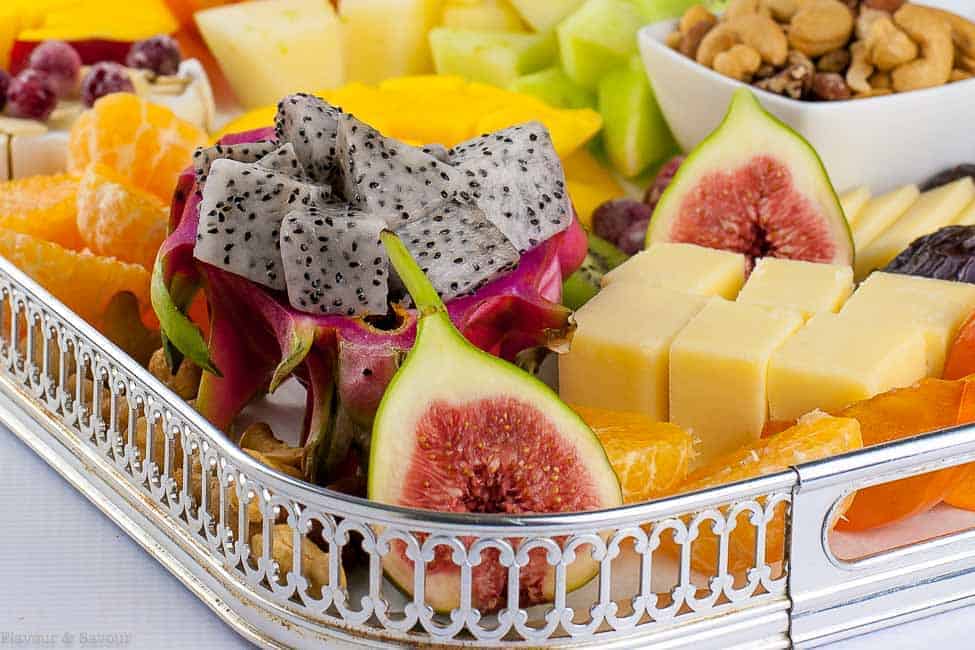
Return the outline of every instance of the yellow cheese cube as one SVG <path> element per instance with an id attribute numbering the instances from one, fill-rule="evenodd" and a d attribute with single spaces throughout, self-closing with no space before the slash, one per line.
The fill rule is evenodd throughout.
<path id="1" fill-rule="evenodd" d="M 872 195 L 870 188 L 863 186 L 844 193 L 839 197 L 841 205 L 848 222 L 851 226 L 855 223 Z"/>
<path id="2" fill-rule="evenodd" d="M 815 409 L 833 412 L 850 404 L 894 388 L 907 386 L 926 376 L 927 368 L 924 335 L 915 324 L 879 319 L 868 324 L 836 314 L 819 314 L 810 319 L 805 326 L 789 339 L 771 356 L 768 372 L 768 391 L 770 415 L 772 420 L 791 421 Z"/>
<path id="3" fill-rule="evenodd" d="M 628 283 L 619 283 L 605 288 L 576 313 L 577 328 L 569 351 L 559 357 L 559 378 L 560 394 L 565 401 L 578 405 L 643 413 L 657 421 L 666 421 L 668 414 L 668 384 L 669 350 L 673 338 L 707 302 L 706 297 Z"/>
<path id="4" fill-rule="evenodd" d="M 962 323 L 975 309 L 975 285 L 892 273 L 874 272 L 861 285 L 841 311 L 841 316 L 855 318 L 860 322 L 871 322 L 879 324 L 890 322 L 910 322 L 916 324 L 924 334 L 927 346 L 927 367 L 929 376 L 940 377 L 949 347 Z"/>
<path id="5" fill-rule="evenodd" d="M 738 302 L 775 307 L 784 307 L 800 311 L 806 319 L 819 312 L 837 312 L 853 291 L 853 273 L 851 267 L 842 265 L 824 264 L 767 257 L 758 260 L 754 269 L 739 295 Z"/>
<path id="6" fill-rule="evenodd" d="M 287 94 L 301 91 L 314 92 L 342 85 L 345 75 L 342 26 L 330 3 L 319 0 L 258 0 L 219 7 L 196 12 L 194 18 L 204 39 L 244 107 L 251 108 L 274 104 Z"/>
<path id="7" fill-rule="evenodd" d="M 670 421 L 693 433 L 701 442 L 699 462 L 706 463 L 759 438 L 767 419 L 768 409 L 766 378 L 768 362 L 772 353 L 803 324 L 803 316 L 797 311 L 728 301 L 717 297 L 712 299 L 675 338 L 670 350 Z"/>
<path id="8" fill-rule="evenodd" d="M 884 266 L 913 241 L 920 236 L 931 233 L 944 226 L 952 224 L 960 217 L 962 212 L 975 198 L 975 182 L 968 176 L 946 185 L 923 193 L 915 204 L 892 225 L 863 250 L 858 250 L 856 260 L 856 275 L 858 279 L 866 276 L 870 271 Z"/>
<path id="9" fill-rule="evenodd" d="M 919 188 L 915 185 L 908 185 L 870 200 L 859 214 L 855 222 L 851 223 L 856 251 L 861 251 L 867 246 L 911 207 L 917 200 L 920 195 Z"/>
<path id="10" fill-rule="evenodd" d="M 744 256 L 738 253 L 682 243 L 657 243 L 633 257 L 606 275 L 603 280 L 604 286 L 621 281 L 634 281 L 648 287 L 657 287 L 708 296 L 716 295 L 733 300 L 744 282 L 746 262 Z"/>

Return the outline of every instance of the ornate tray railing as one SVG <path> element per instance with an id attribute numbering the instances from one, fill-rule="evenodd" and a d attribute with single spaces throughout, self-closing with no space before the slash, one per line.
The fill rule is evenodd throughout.
<path id="1" fill-rule="evenodd" d="M 0 419 L 245 637 L 261 645 L 293 647 L 393 644 L 638 647 L 660 642 L 669 647 L 783 647 L 823 643 L 892 622 L 959 606 L 975 593 L 975 532 L 962 532 L 855 562 L 839 561 L 830 550 L 826 525 L 834 505 L 853 489 L 975 459 L 973 430 L 945 431 L 804 466 L 744 482 L 616 510 L 552 516 L 461 516 L 386 507 L 318 488 L 274 471 L 244 453 L 156 379 L 6 261 L 0 258 Z M 430 575 L 452 563 L 460 574 L 456 607 L 438 614 L 426 601 Z M 414 562 L 414 596 L 405 596 L 383 577 L 383 558 L 398 551 Z M 523 607 L 521 573 L 536 570 L 539 563 L 548 568 L 544 588 L 552 591 L 550 604 Z M 474 608 L 474 584 L 489 579 L 502 581 L 494 613 Z M 576 563 L 592 563 L 596 576 L 582 588 L 569 593 L 567 577 Z"/>

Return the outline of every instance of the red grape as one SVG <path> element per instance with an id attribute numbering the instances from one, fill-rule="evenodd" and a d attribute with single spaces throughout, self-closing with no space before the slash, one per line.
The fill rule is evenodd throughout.
<path id="1" fill-rule="evenodd" d="M 113 62 L 99 62 L 90 68 L 82 82 L 81 96 L 85 106 L 90 107 L 101 97 L 116 92 L 126 92 L 133 93 L 135 89 L 127 70 L 124 66 Z"/>
<path id="2" fill-rule="evenodd" d="M 0 110 L 4 109 L 7 99 L 7 94 L 11 79 L 10 75 L 4 70 L 0 68 Z"/>
<path id="3" fill-rule="evenodd" d="M 149 70 L 158 75 L 173 75 L 177 73 L 181 58 L 181 53 L 176 40 L 167 35 L 159 35 L 135 43 L 131 48 L 126 59 L 126 65 L 132 68 Z"/>
<path id="4" fill-rule="evenodd" d="M 648 221 L 652 213 L 651 208 L 642 202 L 632 199 L 618 199 L 604 202 L 594 211 L 592 221 L 594 234 L 620 247 L 621 241 L 632 223 Z"/>
<path id="5" fill-rule="evenodd" d="M 41 120 L 46 120 L 53 111 L 57 103 L 57 96 L 54 86 L 46 75 L 38 70 L 26 69 L 11 81 L 6 94 L 8 112 L 13 116 Z"/>
<path id="6" fill-rule="evenodd" d="M 81 57 L 73 47 L 64 41 L 54 40 L 49 40 L 42 43 L 32 51 L 28 61 L 28 67 L 46 74 L 59 97 L 67 96 L 74 92 L 82 63 Z"/>

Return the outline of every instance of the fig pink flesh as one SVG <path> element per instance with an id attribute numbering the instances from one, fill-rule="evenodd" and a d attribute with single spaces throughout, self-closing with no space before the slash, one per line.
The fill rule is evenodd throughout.
<path id="1" fill-rule="evenodd" d="M 738 168 L 726 171 L 713 171 L 703 177 L 681 202 L 679 213 L 671 228 L 670 241 L 688 243 L 743 253 L 751 259 L 767 256 L 826 263 L 832 262 L 837 252 L 827 217 L 820 212 L 815 203 L 796 189 L 788 166 L 768 155 L 759 155 Z"/>
<path id="2" fill-rule="evenodd" d="M 445 512 L 483 513 L 530 513 L 575 512 L 599 508 L 597 490 L 584 462 L 575 448 L 568 444 L 552 422 L 534 406 L 518 399 L 500 396 L 457 405 L 443 401 L 432 402 L 419 419 L 416 428 L 416 446 L 407 466 L 399 505 Z M 489 612 L 507 602 L 507 569 L 500 565 L 496 548 L 483 553 L 481 564 L 473 568 L 475 605 Z M 544 583 L 549 569 L 542 551 L 530 553 L 531 561 L 521 570 L 520 603 L 524 605 L 544 601 Z M 425 567 L 428 574 L 460 572 L 447 547 L 437 547 L 434 560 Z M 409 562 L 400 546 L 403 560 Z"/>

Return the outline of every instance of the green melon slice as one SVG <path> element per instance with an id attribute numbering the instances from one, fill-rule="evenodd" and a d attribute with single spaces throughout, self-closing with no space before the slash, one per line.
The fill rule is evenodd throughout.
<path id="1" fill-rule="evenodd" d="M 637 53 L 636 33 L 646 21 L 636 5 L 628 0 L 589 0 L 557 26 L 557 30 L 561 60 L 566 74 L 576 83 L 587 88 L 595 88 L 604 74 L 608 71 L 626 64 L 629 59 Z"/>
<path id="2" fill-rule="evenodd" d="M 562 70 L 556 67 L 552 67 L 544 70 L 520 77 L 509 86 L 509 90 L 530 95 L 535 97 L 554 107 L 575 109 L 582 108 L 593 108 L 596 104 L 595 98 L 592 92 L 576 84 L 566 76 Z"/>
<path id="3" fill-rule="evenodd" d="M 735 93 L 728 112 L 719 127 L 692 151 L 661 198 L 653 214 L 647 236 L 647 243 L 675 241 L 740 252 L 752 259 L 767 256 L 852 266 L 854 255 L 852 235 L 835 190 L 819 156 L 810 144 L 792 129 L 764 110 L 747 87 Z"/>
<path id="4" fill-rule="evenodd" d="M 455 74 L 471 80 L 506 88 L 519 77 L 548 67 L 556 60 L 557 46 L 553 34 L 534 34 L 440 27 L 431 30 L 428 36 L 437 74 Z"/>

